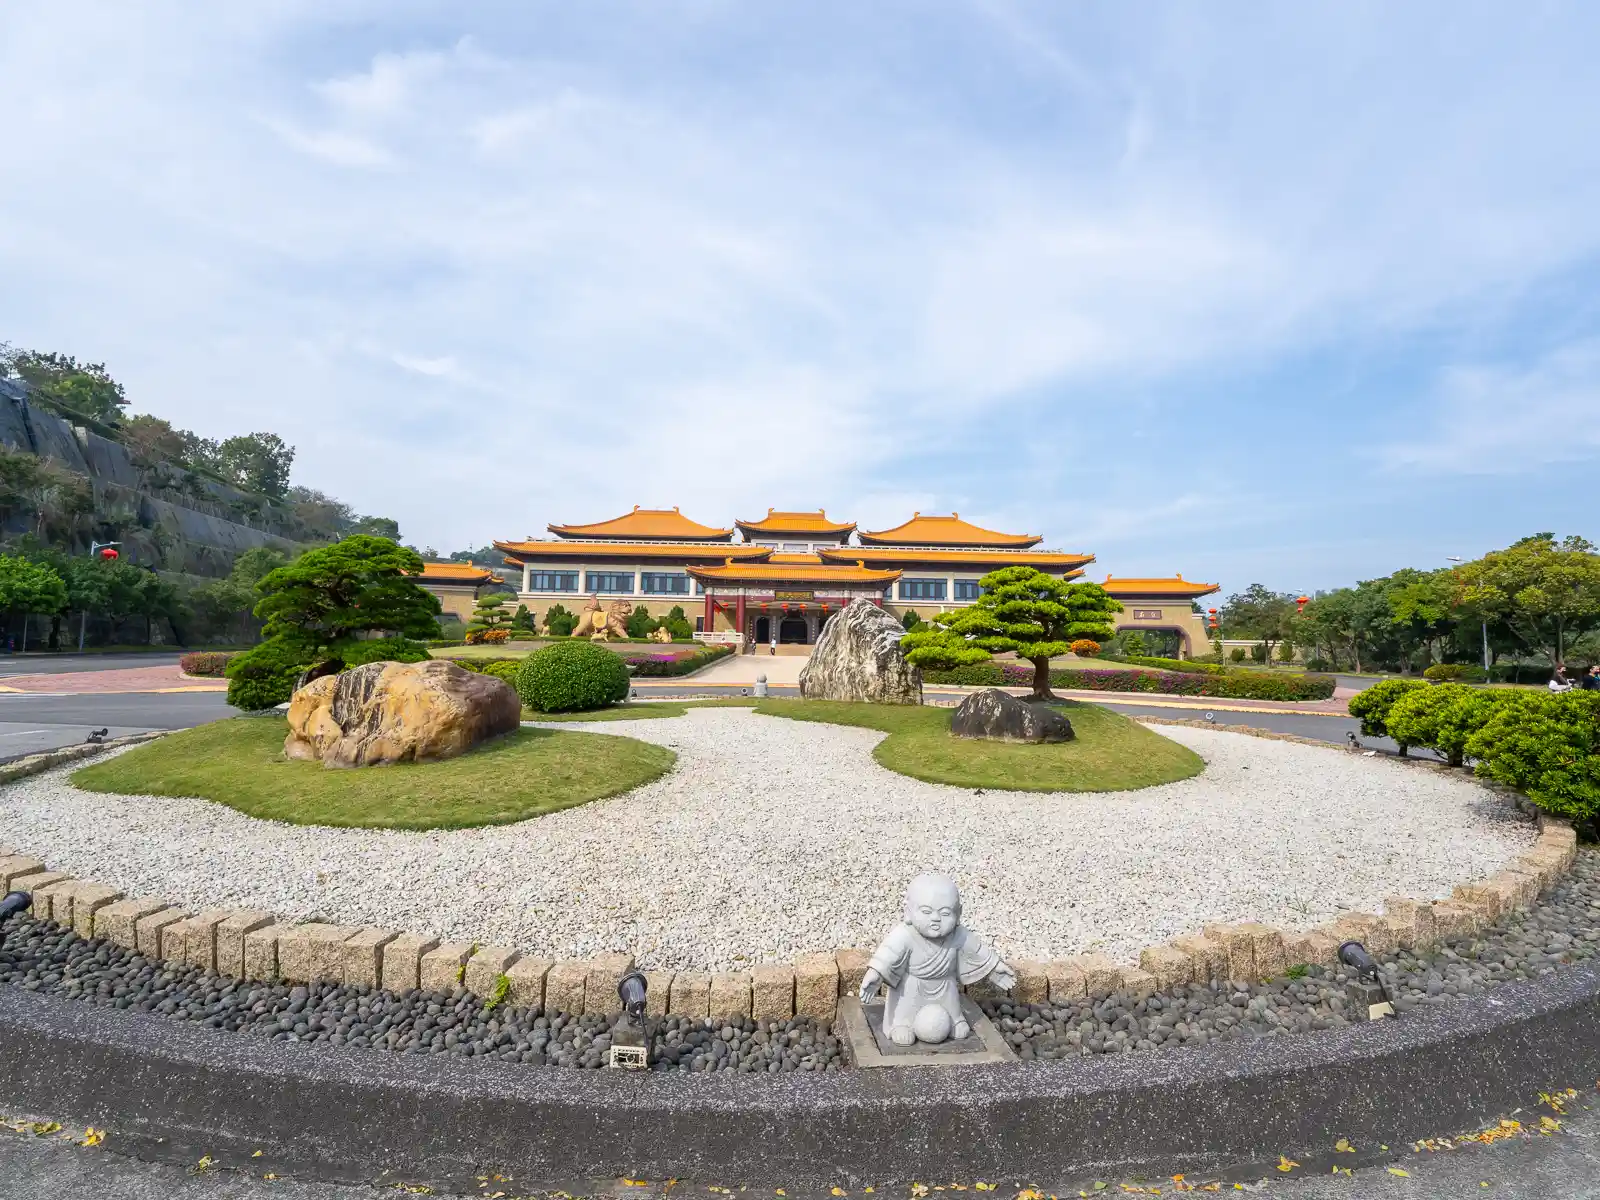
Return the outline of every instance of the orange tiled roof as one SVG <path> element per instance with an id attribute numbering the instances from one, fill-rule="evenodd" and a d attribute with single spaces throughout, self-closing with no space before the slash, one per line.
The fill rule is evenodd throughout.
<path id="1" fill-rule="evenodd" d="M 956 512 L 946 516 L 926 516 L 915 512 L 911 520 L 890 529 L 879 531 L 860 531 L 859 536 L 864 543 L 899 545 L 957 546 L 985 546 L 1023 548 L 1035 545 L 1042 540 L 1042 535 L 1017 535 L 1001 533 L 982 528 L 960 519 Z"/>
<path id="2" fill-rule="evenodd" d="M 791 553 L 775 552 L 765 561 L 775 565 L 821 565 L 823 561 L 820 555 L 811 553 Z"/>
<path id="3" fill-rule="evenodd" d="M 455 583 L 466 585 L 480 585 L 488 583 L 503 583 L 504 579 L 488 569 L 469 562 L 425 562 L 419 578 L 426 582 Z"/>
<path id="4" fill-rule="evenodd" d="M 522 559 L 646 558 L 718 560 L 731 556 L 742 559 L 763 560 L 773 553 L 770 548 L 748 545 L 607 541 L 530 540 L 517 542 L 495 542 L 494 547 L 508 555 L 507 563 L 519 566 Z"/>
<path id="5" fill-rule="evenodd" d="M 1170 596 L 1182 598 L 1195 598 L 1217 592 L 1221 585 L 1184 580 L 1180 574 L 1173 577 L 1151 578 L 1118 578 L 1110 575 L 1101 586 L 1109 594 L 1115 597 L 1128 596 Z"/>
<path id="6" fill-rule="evenodd" d="M 896 570 L 875 570 L 862 565 L 786 563 L 761 563 L 737 564 L 730 562 L 721 566 L 709 567 L 691 566 L 687 568 L 689 574 L 704 581 L 811 582 L 823 584 L 862 583 L 891 583 L 902 574 Z"/>
<path id="7" fill-rule="evenodd" d="M 976 566 L 989 570 L 1015 565 L 1033 566 L 1042 569 L 1067 567 L 1075 569 L 1093 561 L 1093 555 L 1042 551 L 1007 551 L 976 548 L 972 549 L 909 548 L 900 549 L 872 546 L 821 549 L 818 553 L 830 561 L 905 562 Z"/>
<path id="8" fill-rule="evenodd" d="M 782 512 L 769 508 L 767 516 L 757 521 L 736 520 L 735 524 L 743 531 L 765 534 L 815 533 L 822 534 L 847 534 L 856 528 L 855 522 L 841 523 L 829 521 L 824 510 L 797 512 Z"/>
<path id="9" fill-rule="evenodd" d="M 547 529 L 561 537 L 578 538 L 610 538 L 629 539 L 638 538 L 688 540 L 730 540 L 733 529 L 708 527 L 683 516 L 676 506 L 669 510 L 649 510 L 635 506 L 633 511 L 608 521 L 579 525 L 547 525 Z"/>

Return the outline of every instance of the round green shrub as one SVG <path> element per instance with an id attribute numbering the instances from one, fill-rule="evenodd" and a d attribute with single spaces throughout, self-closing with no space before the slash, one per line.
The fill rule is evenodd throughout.
<path id="1" fill-rule="evenodd" d="M 1400 697 L 1411 691 L 1430 686 L 1422 680 L 1410 679 L 1386 679 L 1360 692 L 1349 700 L 1348 708 L 1349 714 L 1360 719 L 1362 735 L 1369 737 L 1381 737 L 1389 734 L 1386 722 L 1390 710 Z"/>
<path id="2" fill-rule="evenodd" d="M 1464 678 L 1468 669 L 1467 664 L 1451 663 L 1439 663 L 1427 667 L 1423 672 L 1424 679 L 1435 682 L 1454 681 Z"/>
<path id="3" fill-rule="evenodd" d="M 296 679 L 307 666 L 298 652 L 289 650 L 278 640 L 270 640 L 232 658 L 226 669 L 228 684 L 227 700 L 230 705 L 244 711 L 266 710 L 290 700 Z"/>
<path id="4" fill-rule="evenodd" d="M 1467 740 L 1466 753 L 1477 760 L 1476 773 L 1521 790 L 1544 811 L 1590 824 L 1600 820 L 1600 693 L 1577 691 L 1553 695 L 1519 691 L 1503 695 L 1482 727 Z"/>
<path id="5" fill-rule="evenodd" d="M 536 711 L 561 712 L 590 710 L 621 702 L 629 693 L 629 675 L 621 657 L 612 651 L 585 641 L 578 640 L 558 643 L 529 654 L 516 674 L 515 687 L 525 706 Z"/>
<path id="6" fill-rule="evenodd" d="M 379 639 L 353 640 L 339 644 L 329 657 L 336 656 L 343 661 L 346 669 L 374 662 L 386 661 L 401 662 L 417 662 L 426 660 L 431 657 L 425 644 L 402 637 L 391 637 Z"/>
<path id="7" fill-rule="evenodd" d="M 1446 758 L 1452 766 L 1462 766 L 1468 740 L 1488 723 L 1497 708 L 1511 693 L 1473 688 L 1461 684 L 1448 682 L 1429 687 L 1413 689 L 1402 694 L 1389 710 L 1385 721 L 1390 735 L 1402 745 L 1431 748 Z"/>

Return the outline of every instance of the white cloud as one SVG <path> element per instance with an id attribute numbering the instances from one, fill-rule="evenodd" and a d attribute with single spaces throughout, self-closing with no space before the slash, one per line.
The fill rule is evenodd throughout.
<path id="1" fill-rule="evenodd" d="M 391 356 L 394 363 L 406 370 L 429 377 L 447 377 L 457 373 L 457 365 L 455 359 L 449 356 L 434 358 L 423 358 L 397 353 Z"/>
<path id="2" fill-rule="evenodd" d="M 393 157 L 387 150 L 362 136 L 338 130 L 309 131 L 300 129 L 284 120 L 270 120 L 265 123 L 291 148 L 312 157 L 338 166 L 363 168 L 387 166 L 393 162 Z"/>
<path id="3" fill-rule="evenodd" d="M 1390 469 L 1454 475 L 1493 475 L 1524 474 L 1537 467 L 1588 460 L 1600 450 L 1600 339 L 1589 339 L 1555 349 L 1527 366 L 1479 365 L 1455 367 L 1443 374 L 1434 404 L 1416 425 L 1380 450 L 1379 460 Z"/>

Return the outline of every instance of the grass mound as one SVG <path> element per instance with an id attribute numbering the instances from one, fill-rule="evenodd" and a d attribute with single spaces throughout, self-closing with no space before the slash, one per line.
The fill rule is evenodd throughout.
<path id="1" fill-rule="evenodd" d="M 1077 739 L 1068 743 L 1031 745 L 955 738 L 948 732 L 953 709 L 777 699 L 758 701 L 756 711 L 767 715 L 884 730 L 890 735 L 873 750 L 875 759 L 887 769 L 924 781 L 964 787 L 1036 791 L 1090 792 L 1131 790 L 1190 778 L 1204 770 L 1204 760 L 1193 751 L 1124 716 L 1094 704 L 1066 701 L 1054 706 L 1072 722 Z"/>
<path id="2" fill-rule="evenodd" d="M 173 734 L 73 773 L 73 783 L 87 790 L 120 794 L 193 797 L 219 802 L 251 816 L 297 824 L 418 830 L 460 828 L 513 822 L 629 791 L 668 772 L 677 757 L 668 749 L 629 738 L 581 732 L 522 729 L 451 760 L 331 771 L 315 763 L 287 761 L 282 753 L 288 722 L 276 717 L 249 717 L 220 721 Z"/>

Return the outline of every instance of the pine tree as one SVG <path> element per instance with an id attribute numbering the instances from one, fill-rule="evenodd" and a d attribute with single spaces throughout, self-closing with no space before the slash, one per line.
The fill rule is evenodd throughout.
<path id="1" fill-rule="evenodd" d="M 505 593 L 491 593 L 483 596 L 478 600 L 467 628 L 467 634 L 484 633 L 504 627 L 512 619 L 505 609 L 511 598 Z"/>

